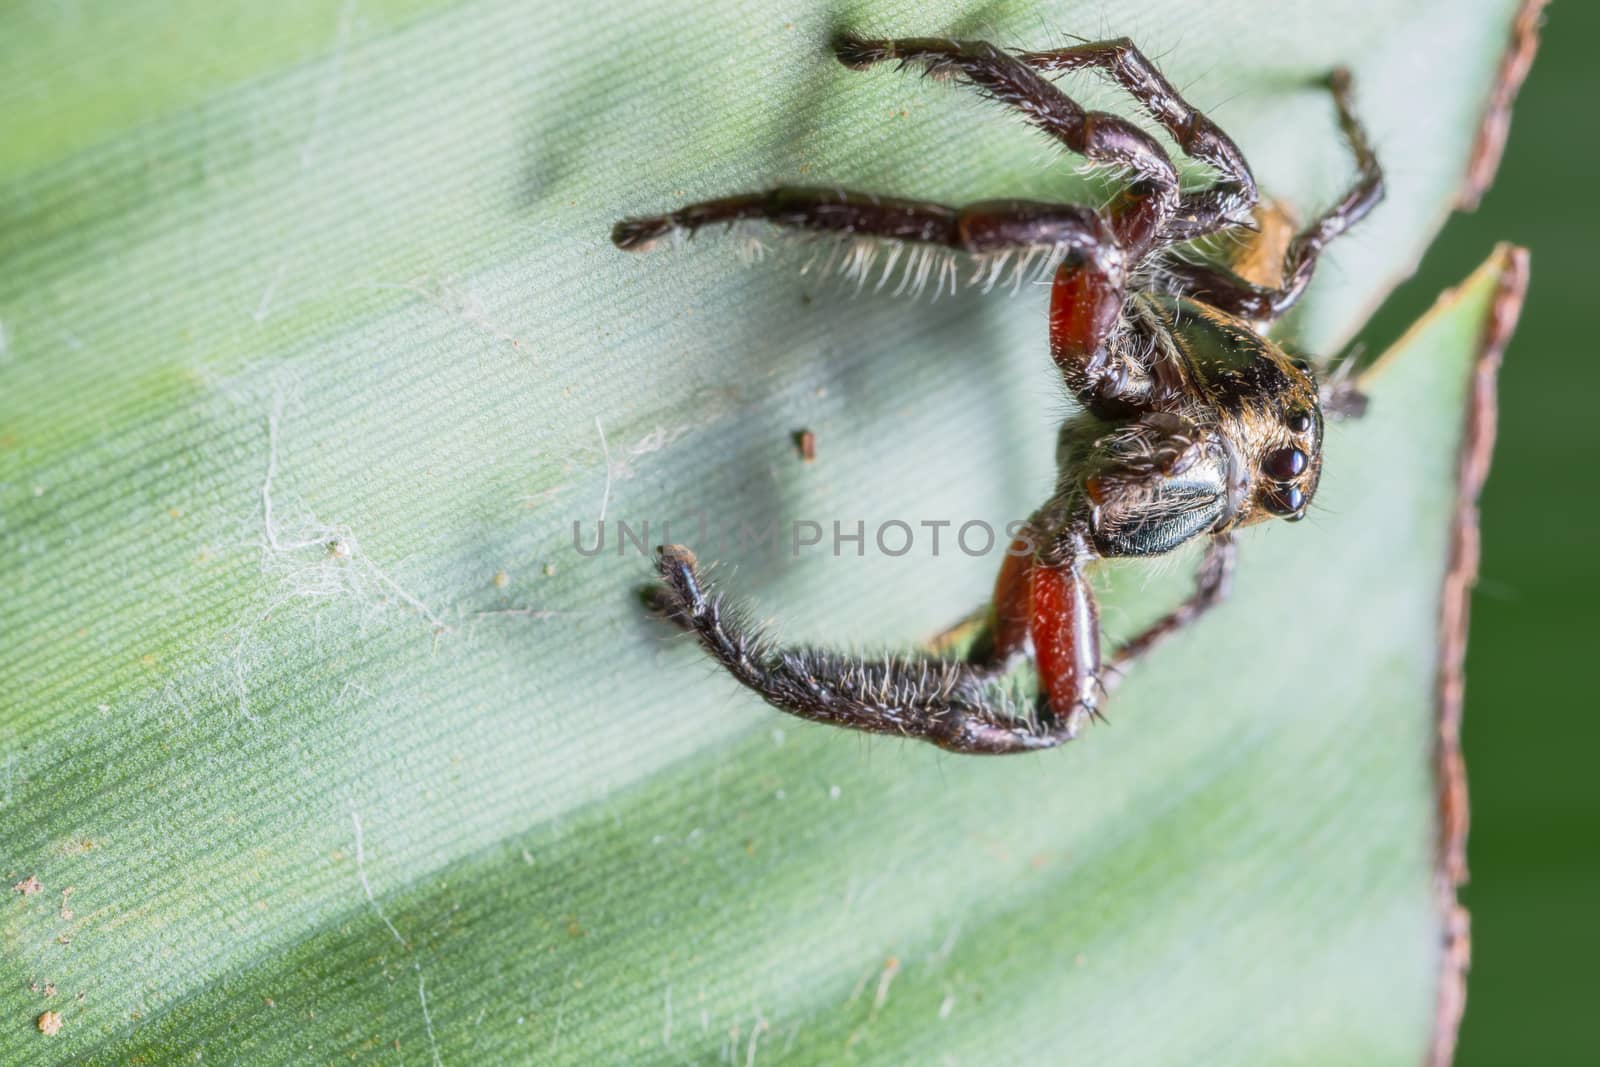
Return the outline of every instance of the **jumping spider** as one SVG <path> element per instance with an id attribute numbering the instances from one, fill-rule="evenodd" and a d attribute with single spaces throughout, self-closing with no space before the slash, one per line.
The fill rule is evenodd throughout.
<path id="1" fill-rule="evenodd" d="M 1070 739 L 1126 664 L 1224 598 L 1236 556 L 1231 531 L 1273 517 L 1302 519 L 1319 483 L 1325 412 L 1359 408 L 1359 395 L 1320 385 L 1314 369 L 1262 335 L 1303 293 L 1323 248 L 1368 213 L 1383 195 L 1382 173 L 1351 107 L 1349 73 L 1336 69 L 1327 80 L 1359 177 L 1340 201 L 1287 242 L 1276 287 L 1249 281 L 1225 267 L 1164 254 L 1175 245 L 1217 233 L 1256 231 L 1257 186 L 1239 149 L 1215 124 L 1187 104 L 1147 58 L 1126 39 L 1014 55 L 985 42 L 930 39 L 865 40 L 846 35 L 834 45 L 840 62 L 857 70 L 891 59 L 966 81 L 1089 161 L 1126 169 L 1132 180 L 1103 208 L 1017 200 L 989 201 L 960 207 L 819 188 L 785 188 L 693 204 L 669 214 L 619 221 L 611 237 L 621 250 L 642 250 L 669 233 L 746 220 L 916 249 L 930 246 L 979 257 L 980 267 L 1041 253 L 1055 269 L 1049 318 L 1051 354 L 1079 408 L 1059 431 L 1057 486 L 1008 551 L 979 635 L 960 661 L 927 654 L 871 660 L 824 649 L 782 647 L 768 640 L 708 588 L 689 549 L 674 545 L 660 549 L 657 606 L 686 629 L 738 680 L 780 709 L 803 718 L 871 732 L 918 737 L 954 752 L 1000 754 L 1052 747 Z M 1084 571 L 1098 558 L 1163 555 L 1199 537 L 1208 543 L 1191 597 L 1101 661 L 1096 602 Z M 1081 108 L 1043 75 L 1098 67 L 1118 82 L 1188 155 L 1218 172 L 1211 185 L 1185 192 L 1175 166 L 1157 140 L 1120 116 Z M 1014 662 L 1031 653 L 1040 677 L 1038 696 L 1024 701 L 1002 682 Z"/>

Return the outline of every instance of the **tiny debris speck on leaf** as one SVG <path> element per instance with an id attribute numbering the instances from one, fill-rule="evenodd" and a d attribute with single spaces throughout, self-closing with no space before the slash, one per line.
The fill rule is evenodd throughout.
<path id="1" fill-rule="evenodd" d="M 26 897 L 33 895 L 41 891 L 43 887 L 36 877 L 31 875 L 13 886 L 13 890 Z"/>
<path id="2" fill-rule="evenodd" d="M 53 1010 L 44 1012 L 37 1018 L 36 1023 L 38 1030 L 46 1036 L 54 1036 L 61 1030 L 63 1022 L 61 1014 Z"/>
<path id="3" fill-rule="evenodd" d="M 809 463 L 814 461 L 816 457 L 816 442 L 815 433 L 808 429 L 798 431 L 795 435 L 795 441 L 802 460 Z"/>

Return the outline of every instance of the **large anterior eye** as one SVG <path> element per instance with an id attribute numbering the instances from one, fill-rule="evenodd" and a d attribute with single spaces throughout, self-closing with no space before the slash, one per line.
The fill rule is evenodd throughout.
<path id="1" fill-rule="evenodd" d="M 1291 447 L 1275 451 L 1267 455 L 1263 463 L 1263 469 L 1268 476 L 1279 481 L 1287 481 L 1301 474 L 1308 466 L 1308 457 L 1300 449 Z"/>
<path id="2" fill-rule="evenodd" d="M 1290 516 L 1300 512 L 1305 503 L 1304 494 L 1298 486 L 1290 485 L 1278 488 L 1268 496 L 1268 506 L 1270 510 L 1279 515 Z"/>

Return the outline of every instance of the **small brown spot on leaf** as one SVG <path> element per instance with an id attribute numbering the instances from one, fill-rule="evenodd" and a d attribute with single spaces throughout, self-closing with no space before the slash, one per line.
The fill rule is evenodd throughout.
<path id="1" fill-rule="evenodd" d="M 14 885 L 13 889 L 24 897 L 33 895 L 41 891 L 43 887 L 36 877 L 31 875 Z"/>
<path id="2" fill-rule="evenodd" d="M 806 462 L 813 462 L 816 457 L 816 440 L 814 432 L 808 429 L 802 429 L 795 434 L 795 441 L 801 458 Z"/>
<path id="3" fill-rule="evenodd" d="M 63 1022 L 62 1017 L 58 1011 L 46 1011 L 37 1018 L 36 1024 L 39 1031 L 46 1036 L 54 1036 L 61 1030 Z"/>

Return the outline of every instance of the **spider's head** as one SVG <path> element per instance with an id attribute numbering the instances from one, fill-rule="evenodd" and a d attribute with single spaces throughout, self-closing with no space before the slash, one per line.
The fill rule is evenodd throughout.
<path id="1" fill-rule="evenodd" d="M 1311 364 L 1293 357 L 1243 321 L 1198 302 L 1181 301 L 1172 320 L 1172 339 L 1190 373 L 1191 400 L 1207 408 L 1227 457 L 1227 495 L 1218 529 L 1249 525 L 1275 516 L 1295 521 L 1304 517 L 1319 483 L 1324 423 L 1318 385 Z"/>
<path id="2" fill-rule="evenodd" d="M 1276 517 L 1295 521 L 1304 517 L 1317 487 L 1322 463 L 1323 411 L 1312 366 L 1289 355 L 1245 322 L 1193 301 L 1177 300 L 1159 307 L 1145 322 L 1158 328 L 1147 336 L 1161 361 L 1153 374 L 1152 405 L 1126 418 L 1065 425 L 1058 460 L 1064 475 L 1062 498 L 1085 501 L 1096 552 L 1106 557 L 1161 555 L 1200 535 L 1223 532 Z"/>
<path id="3" fill-rule="evenodd" d="M 1224 393 L 1221 428 L 1229 460 L 1227 526 L 1245 526 L 1274 517 L 1296 522 L 1305 517 L 1320 480 L 1324 419 L 1314 374 L 1308 362 L 1291 358 L 1264 339 L 1248 374 L 1242 376 L 1254 385 L 1230 402 Z"/>

